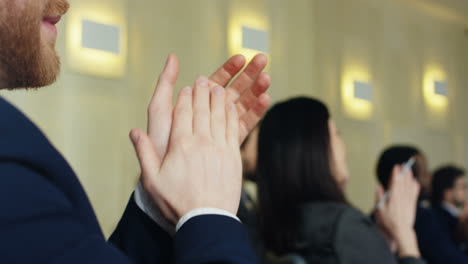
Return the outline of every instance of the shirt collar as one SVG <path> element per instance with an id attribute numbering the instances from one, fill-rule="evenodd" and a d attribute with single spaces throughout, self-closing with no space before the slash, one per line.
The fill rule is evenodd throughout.
<path id="1" fill-rule="evenodd" d="M 442 202 L 441 205 L 442 208 L 452 215 L 452 216 L 457 217 L 460 215 L 460 211 L 453 205 L 449 203 L 446 202 Z"/>

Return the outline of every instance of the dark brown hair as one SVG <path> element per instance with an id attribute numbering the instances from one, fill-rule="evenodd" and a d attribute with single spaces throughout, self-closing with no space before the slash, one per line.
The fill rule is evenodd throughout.
<path id="1" fill-rule="evenodd" d="M 301 97 L 289 100 L 275 105 L 266 115 L 260 127 L 259 137 L 257 170 L 259 198 L 259 216 L 262 239 L 267 249 L 279 254 L 287 253 L 294 248 L 294 245 L 298 238 L 298 230 L 301 219 L 300 213 L 302 205 L 313 202 L 328 201 L 346 203 L 344 196 L 332 174 L 330 164 L 331 151 L 330 147 L 329 114 L 327 107 L 321 102 L 315 99 Z"/>

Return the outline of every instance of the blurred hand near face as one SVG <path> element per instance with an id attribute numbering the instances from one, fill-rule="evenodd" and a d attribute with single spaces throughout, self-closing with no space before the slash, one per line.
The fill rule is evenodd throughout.
<path id="1" fill-rule="evenodd" d="M 390 194 L 390 198 L 386 204 L 376 212 L 377 221 L 380 226 L 396 243 L 401 257 L 419 257 L 420 253 L 418 248 L 416 236 L 413 228 L 414 228 L 417 206 L 417 202 L 420 190 L 420 185 L 410 172 L 402 175 L 402 166 L 396 166 L 393 171 L 392 178 L 389 190 Z M 383 188 L 379 188 L 379 201 L 384 195 Z"/>

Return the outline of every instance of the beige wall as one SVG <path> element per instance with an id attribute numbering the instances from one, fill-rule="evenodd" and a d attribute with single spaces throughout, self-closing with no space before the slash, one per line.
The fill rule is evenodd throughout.
<path id="1" fill-rule="evenodd" d="M 100 5 L 127 18 L 129 47 L 126 76 L 116 80 L 106 79 L 75 73 L 67 65 L 65 41 L 66 20 L 62 23 L 58 49 L 63 58 L 63 70 L 60 80 L 51 87 L 26 93 L 21 91 L 0 93 L 21 108 L 41 127 L 70 162 L 80 178 L 94 206 L 106 234 L 110 234 L 124 207 L 138 175 L 138 167 L 127 134 L 132 127 L 144 128 L 146 121 L 146 105 L 151 95 L 155 80 L 169 51 L 179 55 L 182 66 L 179 87 L 189 84 L 200 74 L 210 74 L 228 55 L 228 27 L 230 17 L 241 13 L 268 19 L 271 33 L 270 71 L 273 78 L 272 96 L 275 101 L 296 95 L 316 96 L 327 102 L 348 146 L 350 167 L 352 175 L 348 191 L 351 202 L 366 211 L 372 206 L 375 186 L 374 171 L 376 157 L 383 147 L 394 142 L 410 142 L 421 146 L 427 154 L 432 167 L 451 160 L 468 166 L 466 135 L 468 124 L 463 117 L 468 110 L 464 100 L 468 98 L 468 78 L 464 71 L 468 60 L 468 42 L 461 25 L 427 10 L 409 5 L 405 1 L 389 0 L 190 0 L 181 1 L 100 0 Z M 340 84 L 345 70 L 358 64 L 368 70 L 376 90 L 374 116 L 368 121 L 359 121 L 346 116 L 341 105 Z M 422 96 L 422 77 L 425 66 L 431 63 L 439 64 L 446 72 L 451 91 L 449 109 L 445 117 L 432 114 L 425 106 Z M 94 0 L 71 0 L 72 7 L 91 4 Z"/>

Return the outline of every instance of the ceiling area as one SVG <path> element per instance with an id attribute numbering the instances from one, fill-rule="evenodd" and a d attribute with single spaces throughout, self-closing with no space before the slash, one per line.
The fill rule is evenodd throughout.
<path id="1" fill-rule="evenodd" d="M 423 9 L 432 13 L 437 16 L 450 20 L 454 22 L 464 24 L 468 26 L 468 0 L 402 0 L 408 3 L 412 3 Z"/>

